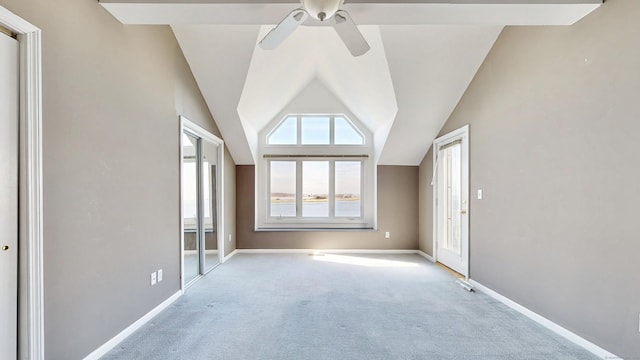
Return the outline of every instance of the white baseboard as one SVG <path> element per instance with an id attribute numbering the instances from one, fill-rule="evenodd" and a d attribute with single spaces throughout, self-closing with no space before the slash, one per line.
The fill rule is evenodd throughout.
<path id="1" fill-rule="evenodd" d="M 230 259 L 232 257 L 238 253 L 238 250 L 233 250 L 232 252 L 222 258 L 222 263 L 224 263 Z"/>
<path id="2" fill-rule="evenodd" d="M 159 313 L 170 305 L 182 295 L 184 291 L 180 290 L 174 294 L 129 326 L 98 348 L 84 358 L 84 360 L 96 360 L 103 356 L 115 347 L 134 332 L 139 329 Z"/>
<path id="3" fill-rule="evenodd" d="M 320 253 L 343 254 L 417 254 L 417 250 L 376 249 L 237 249 L 236 253 L 263 254 L 301 254 Z"/>
<path id="4" fill-rule="evenodd" d="M 559 335 L 589 351 L 602 359 L 611 360 L 621 360 L 623 359 L 605 350 L 565 328 L 542 316 L 515 302 L 508 298 L 481 284 L 469 278 L 469 282 L 478 290 L 501 302 L 511 308 Z"/>
<path id="5" fill-rule="evenodd" d="M 420 255 L 429 261 L 433 263 L 435 263 L 435 259 L 430 255 L 420 250 L 418 250 L 415 252 L 419 255 Z"/>

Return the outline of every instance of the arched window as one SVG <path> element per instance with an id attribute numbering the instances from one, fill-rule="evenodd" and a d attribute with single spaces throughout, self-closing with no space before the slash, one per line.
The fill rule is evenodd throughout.
<path id="1" fill-rule="evenodd" d="M 375 197 L 374 191 L 375 171 L 372 160 L 371 134 L 367 129 L 342 114 L 319 115 L 313 114 L 288 115 L 260 132 L 260 162 L 257 166 L 256 179 L 258 185 L 256 198 L 257 216 L 257 229 L 299 229 L 356 228 L 368 229 L 374 227 Z"/>

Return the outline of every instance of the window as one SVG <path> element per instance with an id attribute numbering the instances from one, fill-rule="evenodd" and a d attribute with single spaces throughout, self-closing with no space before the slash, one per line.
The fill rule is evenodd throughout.
<path id="1" fill-rule="evenodd" d="M 343 117 L 335 117 L 335 138 L 334 143 L 344 145 L 359 145 L 364 144 L 364 138 L 362 134 L 347 120 Z"/>
<path id="2" fill-rule="evenodd" d="M 277 144 L 281 145 L 296 144 L 297 142 L 297 121 L 296 117 L 287 117 L 273 132 L 269 137 L 269 144 Z"/>
<path id="3" fill-rule="evenodd" d="M 339 145 L 364 145 L 365 141 L 363 133 L 344 116 L 287 116 L 273 129 L 267 137 L 267 145 L 328 145 L 332 144 Z M 300 134 L 296 129 L 301 129 Z"/>
<path id="4" fill-rule="evenodd" d="M 375 173 L 371 158 L 372 153 L 371 136 L 367 129 L 358 125 L 343 115 L 300 115 L 287 115 L 274 125 L 269 126 L 261 132 L 260 154 L 263 162 L 257 166 L 256 179 L 258 185 L 256 229 L 280 229 L 365 228 L 374 228 L 374 217 L 375 195 L 373 191 Z"/>
<path id="5" fill-rule="evenodd" d="M 297 194 L 296 187 L 296 161 L 271 161 L 270 164 L 270 217 L 296 217 Z"/>

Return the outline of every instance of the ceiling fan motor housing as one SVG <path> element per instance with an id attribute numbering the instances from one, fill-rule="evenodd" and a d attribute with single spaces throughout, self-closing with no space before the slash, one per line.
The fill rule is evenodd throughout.
<path id="1" fill-rule="evenodd" d="M 314 18 L 318 20 L 323 21 L 332 17 L 337 11 L 343 0 L 302 0 L 302 4 L 305 10 Z"/>

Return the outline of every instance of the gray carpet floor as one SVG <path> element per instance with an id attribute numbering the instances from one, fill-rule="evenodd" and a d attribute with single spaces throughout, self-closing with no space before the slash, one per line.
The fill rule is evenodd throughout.
<path id="1" fill-rule="evenodd" d="M 423 359 L 545 359 L 569 359 L 580 360 L 597 359 L 594 355 L 548 330 L 482 293 L 469 293 L 456 284 L 451 275 L 417 255 L 327 255 L 323 256 L 258 254 L 238 254 L 198 281 L 176 302 L 106 355 L 103 359 Z"/>

